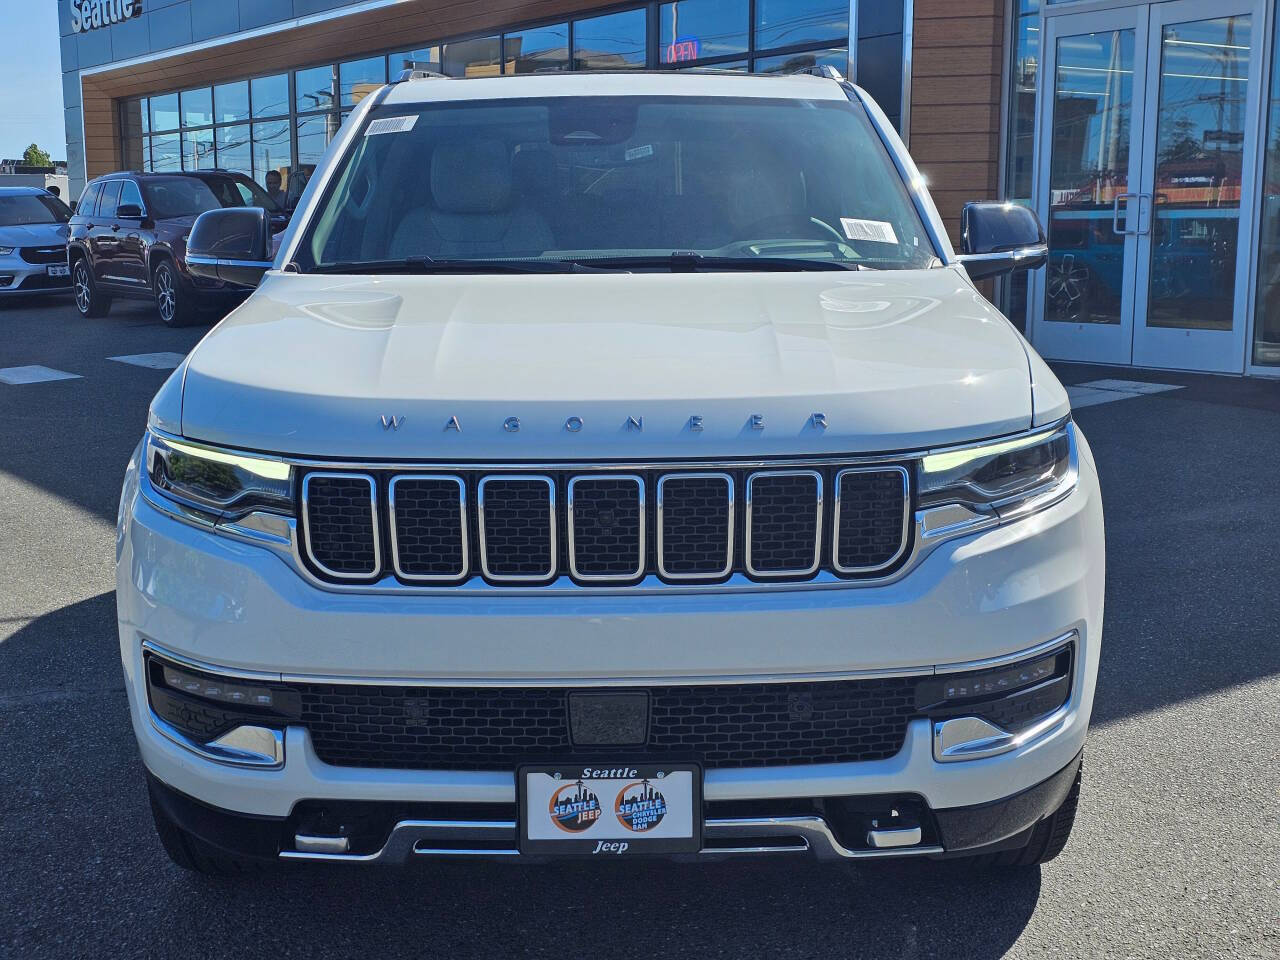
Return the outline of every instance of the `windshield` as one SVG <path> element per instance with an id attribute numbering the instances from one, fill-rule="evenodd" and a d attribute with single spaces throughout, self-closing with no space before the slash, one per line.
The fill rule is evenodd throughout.
<path id="1" fill-rule="evenodd" d="M 846 101 L 677 97 L 584 97 L 441 103 L 377 109 L 347 155 L 304 235 L 296 260 L 300 268 L 358 272 L 360 266 L 418 263 L 436 267 L 518 259 L 546 266 L 561 262 L 645 269 L 751 268 L 751 260 L 794 268 L 921 268 L 938 261 L 897 169 L 860 106 Z"/>
<path id="2" fill-rule="evenodd" d="M 27 194 L 21 195 L 0 196 L 0 227 L 64 223 L 68 221 L 71 215 L 69 208 L 58 199 L 50 195 Z"/>
<path id="3" fill-rule="evenodd" d="M 174 176 L 170 177 L 149 177 L 142 180 L 149 216 L 154 219 L 165 219 L 198 215 L 204 212 L 225 207 L 255 206 L 264 208 L 271 212 L 278 212 L 279 206 L 259 187 L 250 181 L 227 176 L 209 177 Z"/>

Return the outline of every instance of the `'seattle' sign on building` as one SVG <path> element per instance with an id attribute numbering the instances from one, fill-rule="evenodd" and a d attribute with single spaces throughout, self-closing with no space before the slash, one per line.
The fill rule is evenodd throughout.
<path id="1" fill-rule="evenodd" d="M 71 28 L 74 33 L 80 33 L 122 22 L 142 13 L 143 0 L 70 0 Z"/>

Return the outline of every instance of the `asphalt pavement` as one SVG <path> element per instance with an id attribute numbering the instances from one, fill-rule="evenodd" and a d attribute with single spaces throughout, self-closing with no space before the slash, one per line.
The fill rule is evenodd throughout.
<path id="1" fill-rule="evenodd" d="M 1063 855 L 1042 869 L 978 874 L 958 863 L 913 862 L 849 868 L 787 858 L 699 865 L 582 862 L 537 867 L 449 862 L 403 870 L 289 868 L 231 885 L 190 876 L 168 863 L 153 832 L 122 684 L 112 598 L 114 525 L 123 468 L 144 427 L 147 403 L 168 372 L 162 366 L 191 348 L 207 328 L 166 329 L 147 304 L 118 302 L 107 319 L 83 321 L 66 299 L 0 305 L 0 932 L 0 957 L 49 957 L 369 957 L 847 958 L 1280 958 L 1280 383 L 1069 366 L 1059 373 L 1092 401 L 1076 413 L 1100 463 L 1107 514 L 1108 584 L 1105 638 L 1095 718 L 1086 751 L 1083 795 L 1074 835 Z M 43 382 L 6 384 L 4 370 L 38 367 L 68 375 Z M 1155 392 L 1110 382 L 1117 379 L 1179 387 Z"/>

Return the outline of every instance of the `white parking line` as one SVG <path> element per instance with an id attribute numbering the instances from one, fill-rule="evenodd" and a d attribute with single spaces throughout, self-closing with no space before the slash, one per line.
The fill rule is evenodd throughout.
<path id="1" fill-rule="evenodd" d="M 183 360 L 186 355 L 173 352 L 158 352 L 143 354 L 117 356 L 106 358 L 118 362 L 153 369 L 175 369 Z"/>
<path id="2" fill-rule="evenodd" d="M 1183 389 L 1182 385 L 1115 379 L 1101 379 L 1080 384 L 1079 386 L 1146 395 L 1175 390 Z"/>
<path id="3" fill-rule="evenodd" d="M 66 372 L 40 365 L 28 365 L 14 367 L 0 368 L 0 383 L 20 385 L 81 378 L 80 375 Z"/>
<path id="4" fill-rule="evenodd" d="M 1073 408 L 1079 408 L 1168 391 L 1182 389 L 1182 385 L 1176 385 L 1114 379 L 1103 379 L 1066 387 Z"/>

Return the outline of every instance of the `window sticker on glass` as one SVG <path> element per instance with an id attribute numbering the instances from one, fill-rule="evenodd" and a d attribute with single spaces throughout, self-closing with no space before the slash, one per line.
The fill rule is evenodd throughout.
<path id="1" fill-rule="evenodd" d="M 382 134 L 403 133 L 412 130 L 419 115 L 413 114 L 404 116 L 384 118 L 376 120 L 370 123 L 366 131 L 366 136 L 372 136 Z"/>
<path id="2" fill-rule="evenodd" d="M 650 144 L 631 148 L 625 151 L 625 160 L 628 162 L 653 156 L 654 152 L 654 147 Z"/>
<path id="3" fill-rule="evenodd" d="M 841 223 L 846 237 L 851 240 L 893 244 L 898 244 L 898 239 L 891 223 L 883 221 L 879 221 L 848 218 L 841 218 Z"/>

